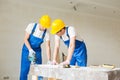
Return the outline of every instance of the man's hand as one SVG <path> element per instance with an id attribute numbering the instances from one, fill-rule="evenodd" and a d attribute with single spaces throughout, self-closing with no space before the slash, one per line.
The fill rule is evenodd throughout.
<path id="1" fill-rule="evenodd" d="M 70 64 L 70 61 L 66 60 L 66 61 L 60 63 L 60 65 L 66 65 Z"/>
<path id="2" fill-rule="evenodd" d="M 53 60 L 52 63 L 52 65 L 57 65 L 58 64 L 56 60 Z"/>
<path id="3" fill-rule="evenodd" d="M 30 48 L 28 57 L 29 61 L 34 62 L 35 62 L 36 57 L 35 56 L 35 52 L 32 48 L 31 50 Z"/>

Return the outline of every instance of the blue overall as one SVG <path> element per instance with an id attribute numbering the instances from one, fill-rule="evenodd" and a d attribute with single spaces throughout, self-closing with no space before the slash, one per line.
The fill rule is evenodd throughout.
<path id="1" fill-rule="evenodd" d="M 46 32 L 46 29 L 44 32 L 42 36 L 42 38 L 40 38 L 33 36 L 33 34 L 36 28 L 37 24 L 36 22 L 35 24 L 31 34 L 30 35 L 29 39 L 28 40 L 32 49 L 36 52 L 35 56 L 36 54 L 36 62 L 34 63 L 38 64 L 42 64 L 42 60 L 41 47 L 40 47 L 43 42 L 44 37 Z M 21 67 L 20 80 L 27 80 L 28 76 L 27 78 L 29 71 L 31 62 L 28 60 L 29 51 L 25 44 L 24 43 L 22 50 L 21 63 Z M 42 80 L 42 77 L 40 76 L 39 75 L 38 80 Z"/>
<path id="2" fill-rule="evenodd" d="M 75 43 L 75 48 L 70 62 L 70 65 L 75 65 L 77 63 L 78 66 L 85 66 L 83 67 L 87 66 L 87 51 L 85 43 L 82 41 L 76 40 Z M 66 35 L 68 36 L 69 40 L 64 41 L 65 44 L 68 48 L 70 43 L 70 38 L 68 32 L 68 28 L 70 27 L 66 27 Z M 61 38 L 62 40 L 62 37 Z"/>

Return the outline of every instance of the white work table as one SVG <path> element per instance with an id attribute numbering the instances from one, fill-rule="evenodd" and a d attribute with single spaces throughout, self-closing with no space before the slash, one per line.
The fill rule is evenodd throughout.
<path id="1" fill-rule="evenodd" d="M 64 68 L 60 66 L 56 65 L 31 65 L 29 75 L 34 75 L 38 76 L 40 75 L 44 77 L 49 77 L 65 80 L 120 80 L 120 68 L 108 69 L 109 68 L 97 67 L 84 67 L 74 68 L 76 67 L 68 68 Z"/>

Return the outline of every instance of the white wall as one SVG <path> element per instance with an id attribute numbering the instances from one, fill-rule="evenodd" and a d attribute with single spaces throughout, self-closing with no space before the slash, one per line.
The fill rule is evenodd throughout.
<path id="1" fill-rule="evenodd" d="M 21 51 L 22 46 L 23 42 L 24 35 L 24 31 L 29 22 L 38 22 L 39 17 L 44 14 L 48 13 L 52 18 L 52 19 L 59 18 L 63 19 L 67 25 L 71 25 L 75 27 L 78 35 L 77 38 L 80 38 L 80 35 L 83 38 L 86 43 L 88 51 L 88 65 L 95 64 L 102 64 L 106 63 L 110 64 L 114 64 L 119 67 L 120 66 L 119 62 L 120 60 L 119 55 L 120 57 L 120 48 L 119 50 L 120 44 L 120 20 L 115 20 L 108 18 L 86 14 L 78 13 L 79 12 L 66 11 L 49 7 L 45 6 L 36 5 L 36 3 L 28 0 L 0 0 L 0 37 L 1 35 L 0 42 L 0 56 L 0 80 L 4 80 L 3 78 L 8 76 L 11 78 L 8 80 L 18 80 L 19 74 L 20 65 Z M 45 49 L 44 49 L 43 50 L 43 63 L 46 63 L 46 58 Z M 53 50 L 53 42 L 54 38 L 55 37 L 51 36 L 51 42 L 52 52 Z M 67 53 L 67 52 L 62 43 L 61 51 Z M 44 45 L 43 43 L 43 49 L 44 47 Z"/>

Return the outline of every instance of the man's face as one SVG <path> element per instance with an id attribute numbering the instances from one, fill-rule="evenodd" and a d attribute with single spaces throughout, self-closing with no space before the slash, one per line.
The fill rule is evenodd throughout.
<path id="1" fill-rule="evenodd" d="M 65 28 L 62 29 L 56 33 L 56 35 L 61 36 L 65 33 Z"/>
<path id="2" fill-rule="evenodd" d="M 40 28 L 43 32 L 46 28 L 42 26 L 41 27 L 40 25 Z"/>

